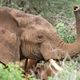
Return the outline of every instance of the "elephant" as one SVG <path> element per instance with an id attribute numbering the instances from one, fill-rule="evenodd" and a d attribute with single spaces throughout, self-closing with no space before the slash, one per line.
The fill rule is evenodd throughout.
<path id="1" fill-rule="evenodd" d="M 14 17 L 6 11 L 4 10 L 0 10 L 0 62 L 4 64 L 9 64 L 7 63 L 19 61 L 20 57 L 19 52 L 20 40 L 18 36 L 17 38 L 18 34 L 18 30 L 19 32 L 18 27 L 19 26 L 18 23 Z"/>
<path id="2" fill-rule="evenodd" d="M 67 43 L 62 40 L 59 36 L 55 28 L 56 27 L 51 26 L 53 25 L 51 24 L 45 19 L 38 15 L 29 14 L 22 11 L 17 10 L 15 9 L 3 7 L 1 7 L 0 10 L 4 10 L 6 11 L 13 16 L 16 21 L 18 22 L 19 26 L 19 36 L 18 34 L 20 41 L 20 47 L 19 45 L 20 51 L 20 58 L 23 59 L 31 59 L 35 60 L 40 61 L 40 60 L 51 61 L 50 59 L 60 59 L 64 58 L 67 54 L 71 56 L 71 57 L 75 55 L 80 52 L 80 36 L 77 37 L 77 38 L 74 43 Z M 78 7 L 75 6 L 74 9 L 75 16 L 79 16 L 79 14 L 76 15 L 76 13 L 80 12 L 79 11 Z M 79 25 L 76 26 L 77 32 L 79 32 Z M 77 24 L 79 24 L 78 22 Z M 77 34 L 79 35 L 79 33 Z"/>
<path id="3" fill-rule="evenodd" d="M 18 22 L 20 26 L 21 32 L 21 36 L 20 34 L 21 40 L 21 50 L 24 56 L 31 59 L 35 59 L 39 60 L 44 59 L 44 60 L 55 59 L 59 59 L 64 58 L 66 54 L 70 54 L 68 55 L 73 56 L 80 52 L 80 43 L 79 45 L 80 40 L 78 39 L 80 39 L 78 36 L 74 43 L 67 43 L 62 40 L 59 36 L 55 28 L 56 27 L 51 26 L 53 25 L 51 24 L 45 19 L 38 15 L 29 14 L 22 11 L 21 11 L 14 9 L 7 8 L 6 10 L 8 10 L 11 15 L 13 15 Z M 79 10 L 77 6 L 74 7 L 75 18 L 78 18 L 75 16 L 79 16 Z M 78 22 L 76 25 L 76 28 L 78 34 L 79 36 L 79 27 L 77 24 L 80 24 L 79 23 L 79 20 Z"/>

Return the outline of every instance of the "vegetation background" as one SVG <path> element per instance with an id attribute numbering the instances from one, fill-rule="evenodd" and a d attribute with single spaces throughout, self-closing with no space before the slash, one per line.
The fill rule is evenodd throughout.
<path id="1" fill-rule="evenodd" d="M 76 5 L 80 5 L 80 0 L 0 0 L 0 6 L 7 6 L 11 8 L 11 7 L 14 8 L 24 11 L 27 13 L 29 13 L 43 16 L 46 19 L 55 27 L 56 27 L 57 30 L 59 34 L 64 40 L 64 41 L 69 43 L 70 42 L 74 42 L 75 38 L 76 38 L 75 25 L 75 19 L 73 11 L 73 6 Z M 66 60 L 65 62 L 65 58 L 61 63 L 64 69 L 63 71 L 58 73 L 55 77 L 54 75 L 54 79 L 53 77 L 49 77 L 49 80 L 80 80 L 80 57 L 77 57 L 77 58 L 67 62 Z M 35 78 L 30 78 L 32 79 L 28 79 L 31 80 L 38 80 Z M 17 80 L 15 79 L 13 78 L 13 80 Z"/>
<path id="2" fill-rule="evenodd" d="M 27 12 L 25 13 L 29 13 L 43 16 L 46 20 L 47 19 L 55 28 L 58 24 L 57 30 L 58 28 L 58 32 L 59 32 L 61 37 L 67 42 L 73 42 L 75 40 L 74 35 L 75 35 L 75 31 L 74 27 L 76 26 L 74 26 L 75 20 L 73 10 L 73 6 L 76 5 L 80 4 L 80 0 L 0 0 L 0 6 L 6 6 L 18 9 Z M 72 31 L 67 31 L 69 30 L 67 29 L 71 30 Z M 59 27 L 62 26 L 64 27 Z M 66 28 L 67 30 L 65 30 Z M 70 34 L 72 35 L 69 35 Z"/>
<path id="3" fill-rule="evenodd" d="M 6 6 L 16 8 L 24 11 L 30 13 L 34 14 L 41 15 L 54 25 L 58 23 L 58 21 L 62 21 L 68 24 L 73 21 L 74 16 L 73 13 L 73 6 L 76 5 L 80 4 L 80 0 L 0 0 L 0 6 Z"/>

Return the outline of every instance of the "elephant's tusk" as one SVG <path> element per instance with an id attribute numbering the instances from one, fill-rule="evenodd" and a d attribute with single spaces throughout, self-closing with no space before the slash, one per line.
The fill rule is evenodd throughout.
<path id="1" fill-rule="evenodd" d="M 49 60 L 49 61 L 54 68 L 58 71 L 62 71 L 63 69 L 56 63 L 57 62 L 52 59 Z"/>

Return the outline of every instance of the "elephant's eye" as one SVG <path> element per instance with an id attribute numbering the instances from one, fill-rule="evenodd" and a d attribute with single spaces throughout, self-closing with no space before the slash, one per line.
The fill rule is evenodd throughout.
<path id="1" fill-rule="evenodd" d="M 38 35 L 37 37 L 37 41 L 38 43 L 42 43 L 44 39 L 43 36 L 44 35 Z"/>
<path id="2" fill-rule="evenodd" d="M 41 39 L 44 37 L 42 35 L 38 35 L 38 38 Z"/>

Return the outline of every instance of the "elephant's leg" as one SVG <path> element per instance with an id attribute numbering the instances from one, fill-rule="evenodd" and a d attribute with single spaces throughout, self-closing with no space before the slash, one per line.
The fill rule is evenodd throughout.
<path id="1" fill-rule="evenodd" d="M 30 59 L 29 58 L 26 62 L 25 68 L 26 72 L 30 72 L 30 70 L 33 70 L 37 63 L 37 60 Z"/>
<path id="2" fill-rule="evenodd" d="M 28 58 L 26 58 L 24 63 L 24 67 L 23 68 L 26 73 L 26 69 L 28 62 Z"/>

